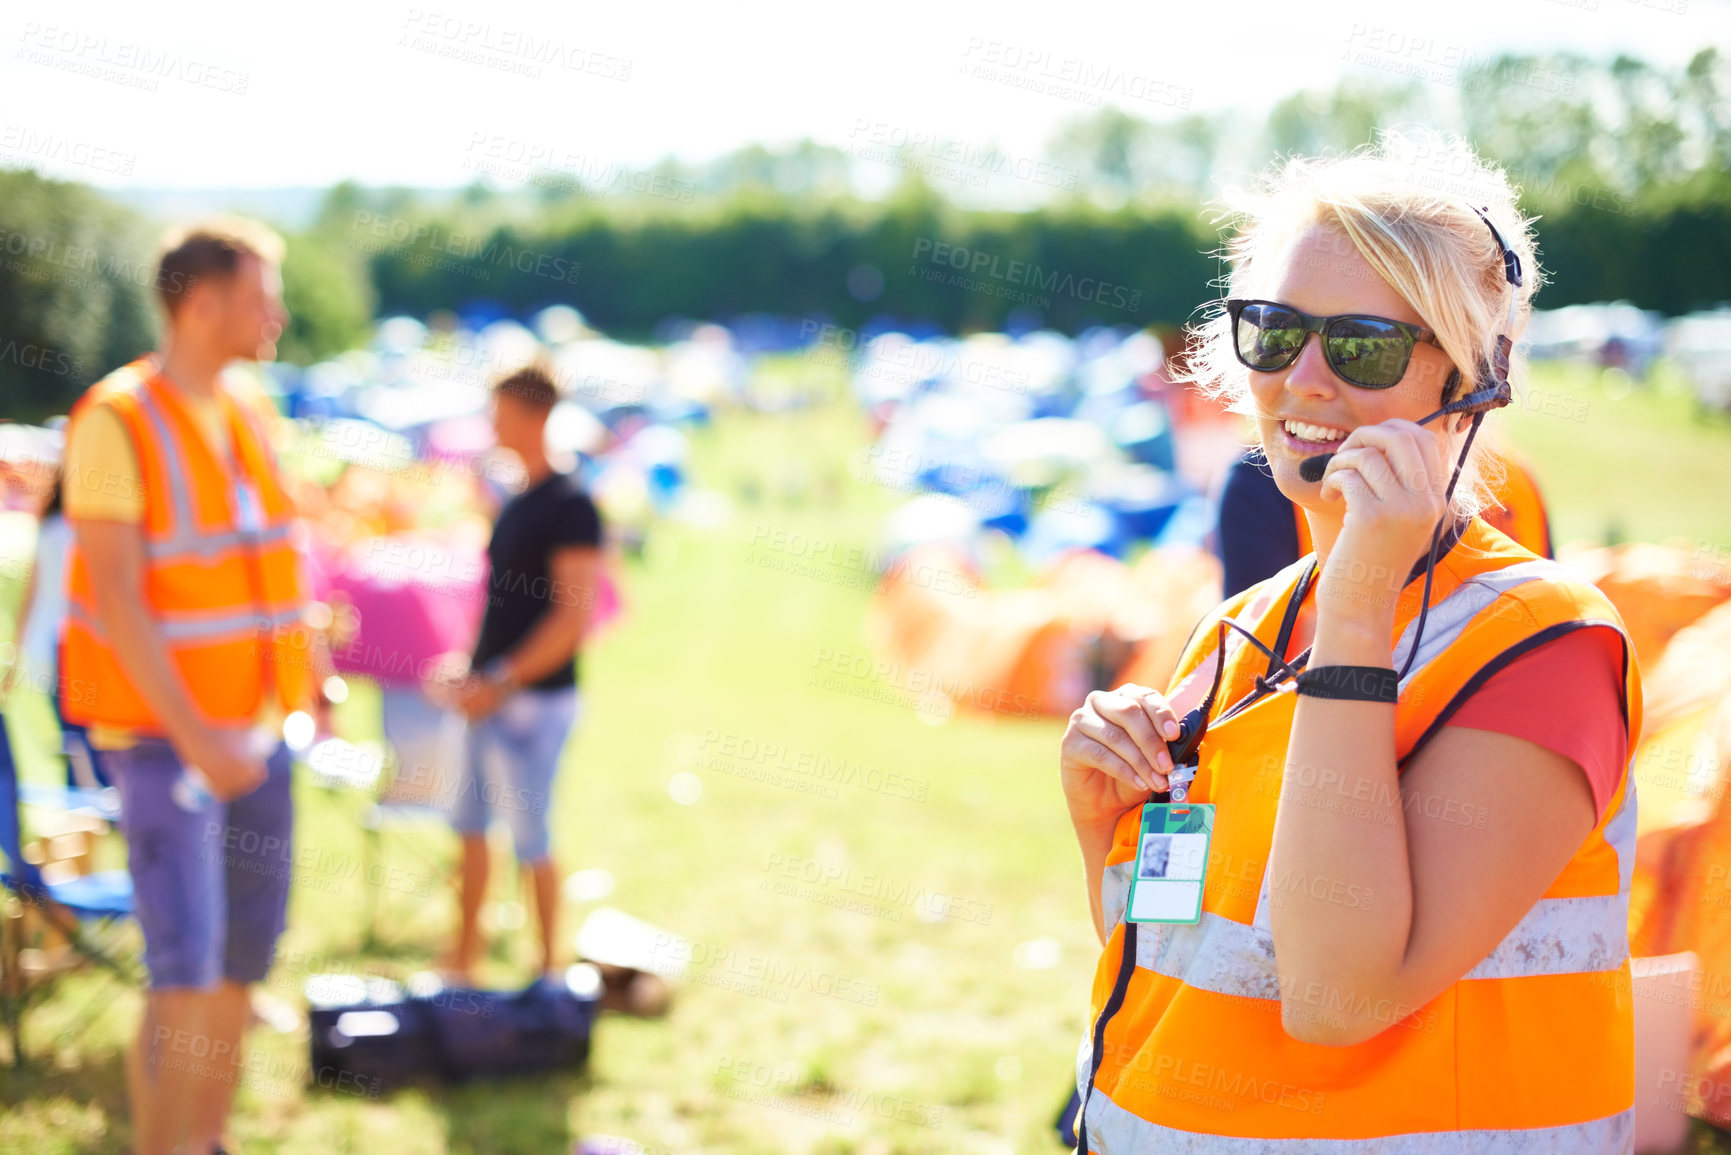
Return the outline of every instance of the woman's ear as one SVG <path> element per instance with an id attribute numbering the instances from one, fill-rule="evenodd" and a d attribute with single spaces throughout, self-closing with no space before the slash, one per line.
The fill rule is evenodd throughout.
<path id="1" fill-rule="evenodd" d="M 1453 400 L 1461 381 L 1461 374 L 1458 368 L 1453 368 L 1445 380 L 1440 402 L 1445 406 Z"/>

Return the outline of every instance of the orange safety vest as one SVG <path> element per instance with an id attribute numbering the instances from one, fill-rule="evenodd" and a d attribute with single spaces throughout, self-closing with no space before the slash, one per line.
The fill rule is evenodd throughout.
<path id="1" fill-rule="evenodd" d="M 87 391 L 71 412 L 73 426 L 94 406 L 103 405 L 121 417 L 137 455 L 145 500 L 143 597 L 171 660 L 198 709 L 212 723 L 245 723 L 256 717 L 271 682 L 283 710 L 299 709 L 311 698 L 310 631 L 302 622 L 304 585 L 289 534 L 295 510 L 280 481 L 259 416 L 219 386 L 218 395 L 235 451 L 239 477 L 213 452 L 173 389 L 147 357 L 115 371 Z M 69 552 L 67 572 L 68 611 L 61 638 L 62 685 L 79 687 L 62 700 L 63 714 L 73 722 L 161 735 L 163 728 L 102 633 L 95 609 L 88 564 L 76 542 Z M 239 508 L 242 479 L 256 496 L 257 514 L 250 518 Z"/>
<path id="2" fill-rule="evenodd" d="M 1501 507 L 1484 510 L 1483 516 L 1487 523 L 1530 551 L 1542 557 L 1552 557 L 1553 553 L 1546 507 L 1529 468 L 1511 452 L 1505 450 L 1498 454 L 1505 468 L 1505 477 L 1494 493 Z"/>
<path id="3" fill-rule="evenodd" d="M 1269 915 L 1271 889 L 1306 885 L 1302 879 L 1270 879 L 1266 870 L 1296 701 L 1290 680 L 1206 731 L 1190 800 L 1217 806 L 1199 924 L 1138 924 L 1135 958 L 1116 1010 L 1100 1022 L 1119 981 L 1141 807 L 1129 809 L 1118 823 L 1101 887 L 1108 938 L 1093 984 L 1090 1028 L 1078 1056 L 1078 1087 L 1085 1098 L 1086 1150 L 1097 1155 L 1160 1151 L 1264 1155 L 1280 1151 L 1413 1155 L 1472 1152 L 1625 1152 L 1632 1149 L 1634 1086 L 1632 1002 L 1626 930 L 1637 818 L 1632 774 L 1626 774 L 1607 811 L 1545 894 L 1489 955 L 1424 1007 L 1358 1006 L 1347 991 L 1280 989 Z M 1403 683 L 1396 713 L 1396 754 L 1404 765 L 1488 676 L 1538 645 L 1579 627 L 1623 627 L 1607 598 L 1556 563 L 1537 558 L 1475 519 L 1439 564 L 1419 654 Z M 1288 601 L 1311 562 L 1308 557 L 1226 603 L 1204 623 L 1178 666 L 1173 694 L 1187 677 L 1213 677 L 1218 619 L 1229 614 L 1273 647 Z M 1300 1013 L 1378 1015 L 1389 1025 L 1373 1039 L 1343 1048 L 1296 1041 L 1282 1027 L 1282 995 Z M 1231 633 L 1216 716 L 1251 692 L 1267 658 Z M 1393 667 L 1405 664 L 1423 581 L 1409 582 L 1397 607 Z M 1640 683 L 1625 633 L 1625 719 L 1633 751 L 1640 724 Z M 1437 800 L 1444 809 L 1452 802 L 1467 825 L 1473 812 L 1458 800 Z"/>

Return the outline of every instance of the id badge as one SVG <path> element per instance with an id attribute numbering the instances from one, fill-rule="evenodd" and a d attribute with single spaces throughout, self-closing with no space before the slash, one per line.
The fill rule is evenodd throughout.
<path id="1" fill-rule="evenodd" d="M 1126 918 L 1131 922 L 1194 924 L 1200 920 L 1204 882 L 1214 821 L 1213 804 L 1181 802 L 1177 803 L 1148 803 L 1143 807 L 1133 876 Z"/>

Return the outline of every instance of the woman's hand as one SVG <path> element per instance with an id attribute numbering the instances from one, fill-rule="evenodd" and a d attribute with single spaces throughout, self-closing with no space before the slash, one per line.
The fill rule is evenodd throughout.
<path id="1" fill-rule="evenodd" d="M 1093 691 L 1072 715 L 1060 747 L 1060 776 L 1072 817 L 1078 825 L 1115 821 L 1124 811 L 1144 801 L 1150 792 L 1167 790 L 1167 776 L 1173 767 L 1166 741 L 1179 735 L 1179 719 L 1163 695 L 1147 687 L 1128 683 L 1112 691 Z"/>
<path id="2" fill-rule="evenodd" d="M 1380 624 L 1393 620 L 1394 607 L 1413 562 L 1430 548 L 1433 533 L 1446 508 L 1444 497 L 1451 471 L 1444 443 L 1435 433 L 1407 420 L 1394 419 L 1354 429 L 1331 459 L 1321 481 L 1320 496 L 1325 502 L 1345 501 L 1343 528 L 1330 553 L 1317 588 L 1318 616 Z"/>

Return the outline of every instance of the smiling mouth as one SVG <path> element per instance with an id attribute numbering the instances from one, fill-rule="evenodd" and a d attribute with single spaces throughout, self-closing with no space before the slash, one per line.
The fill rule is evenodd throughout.
<path id="1" fill-rule="evenodd" d="M 1337 443 L 1349 436 L 1346 430 L 1289 419 L 1282 422 L 1283 430 L 1293 439 L 1308 445 L 1323 446 Z"/>

